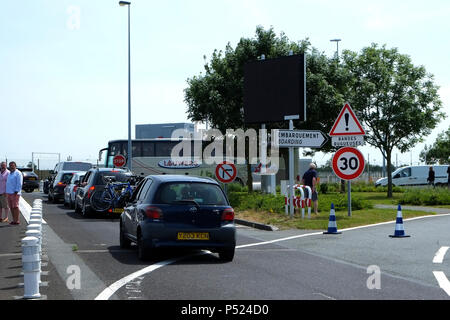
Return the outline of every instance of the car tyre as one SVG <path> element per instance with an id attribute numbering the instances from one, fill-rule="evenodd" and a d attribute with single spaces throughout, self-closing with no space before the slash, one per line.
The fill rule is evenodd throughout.
<path id="1" fill-rule="evenodd" d="M 131 240 L 128 239 L 125 235 L 123 231 L 122 222 L 120 224 L 120 247 L 124 249 L 127 249 L 131 247 Z"/>
<path id="2" fill-rule="evenodd" d="M 230 262 L 233 260 L 235 252 L 235 247 L 233 247 L 224 249 L 218 251 L 219 257 L 222 261 L 229 262 Z"/>
<path id="3" fill-rule="evenodd" d="M 77 205 L 77 201 L 75 200 L 74 204 L 74 208 L 76 213 L 81 213 L 81 208 Z"/>
<path id="4" fill-rule="evenodd" d="M 86 204 L 87 203 L 83 202 L 81 212 L 84 217 L 89 217 L 91 213 L 90 211 L 91 210 L 86 207 Z"/>
<path id="5" fill-rule="evenodd" d="M 152 251 L 149 247 L 145 246 L 145 244 L 142 236 L 139 232 L 137 239 L 138 253 L 138 258 L 142 261 L 146 261 L 150 259 Z"/>

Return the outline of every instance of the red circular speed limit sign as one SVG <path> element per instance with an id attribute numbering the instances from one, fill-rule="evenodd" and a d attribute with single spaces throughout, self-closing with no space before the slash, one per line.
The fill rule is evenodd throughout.
<path id="1" fill-rule="evenodd" d="M 123 167 L 126 163 L 126 159 L 123 155 L 117 154 L 119 155 L 114 156 L 113 161 L 113 165 L 116 167 Z"/>
<path id="2" fill-rule="evenodd" d="M 223 162 L 217 165 L 215 172 L 216 177 L 220 182 L 224 183 L 228 183 L 232 182 L 236 178 L 237 172 L 236 168 L 234 164 L 226 161 Z"/>
<path id="3" fill-rule="evenodd" d="M 358 149 L 351 147 L 345 147 L 338 150 L 333 157 L 332 161 L 332 165 L 334 173 L 340 178 L 344 180 L 352 180 L 356 178 L 361 175 L 364 170 L 365 162 L 363 155 Z"/>

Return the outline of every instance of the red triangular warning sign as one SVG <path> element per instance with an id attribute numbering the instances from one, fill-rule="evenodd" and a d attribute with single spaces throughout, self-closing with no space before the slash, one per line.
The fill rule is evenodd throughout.
<path id="1" fill-rule="evenodd" d="M 346 103 L 341 111 L 330 132 L 329 136 L 358 135 L 365 135 L 365 132 L 355 114 L 348 103 Z"/>

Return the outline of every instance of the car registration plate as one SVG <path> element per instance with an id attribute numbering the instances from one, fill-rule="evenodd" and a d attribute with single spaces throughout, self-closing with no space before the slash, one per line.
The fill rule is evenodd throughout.
<path id="1" fill-rule="evenodd" d="M 209 240 L 209 233 L 193 232 L 178 232 L 177 239 L 180 240 Z"/>
<path id="2" fill-rule="evenodd" d="M 29 180 L 35 180 L 35 178 L 34 177 L 30 177 Z"/>
<path id="3" fill-rule="evenodd" d="M 122 208 L 114 208 L 113 211 L 113 213 L 121 213 L 125 210 Z"/>

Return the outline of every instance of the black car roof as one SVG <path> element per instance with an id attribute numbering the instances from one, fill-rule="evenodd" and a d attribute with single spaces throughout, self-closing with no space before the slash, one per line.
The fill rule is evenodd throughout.
<path id="1" fill-rule="evenodd" d="M 193 176 L 185 175 L 150 175 L 146 177 L 148 177 L 153 179 L 154 181 L 162 183 L 167 182 L 198 182 L 216 184 L 218 185 L 218 182 L 214 180 L 209 178 Z"/>

